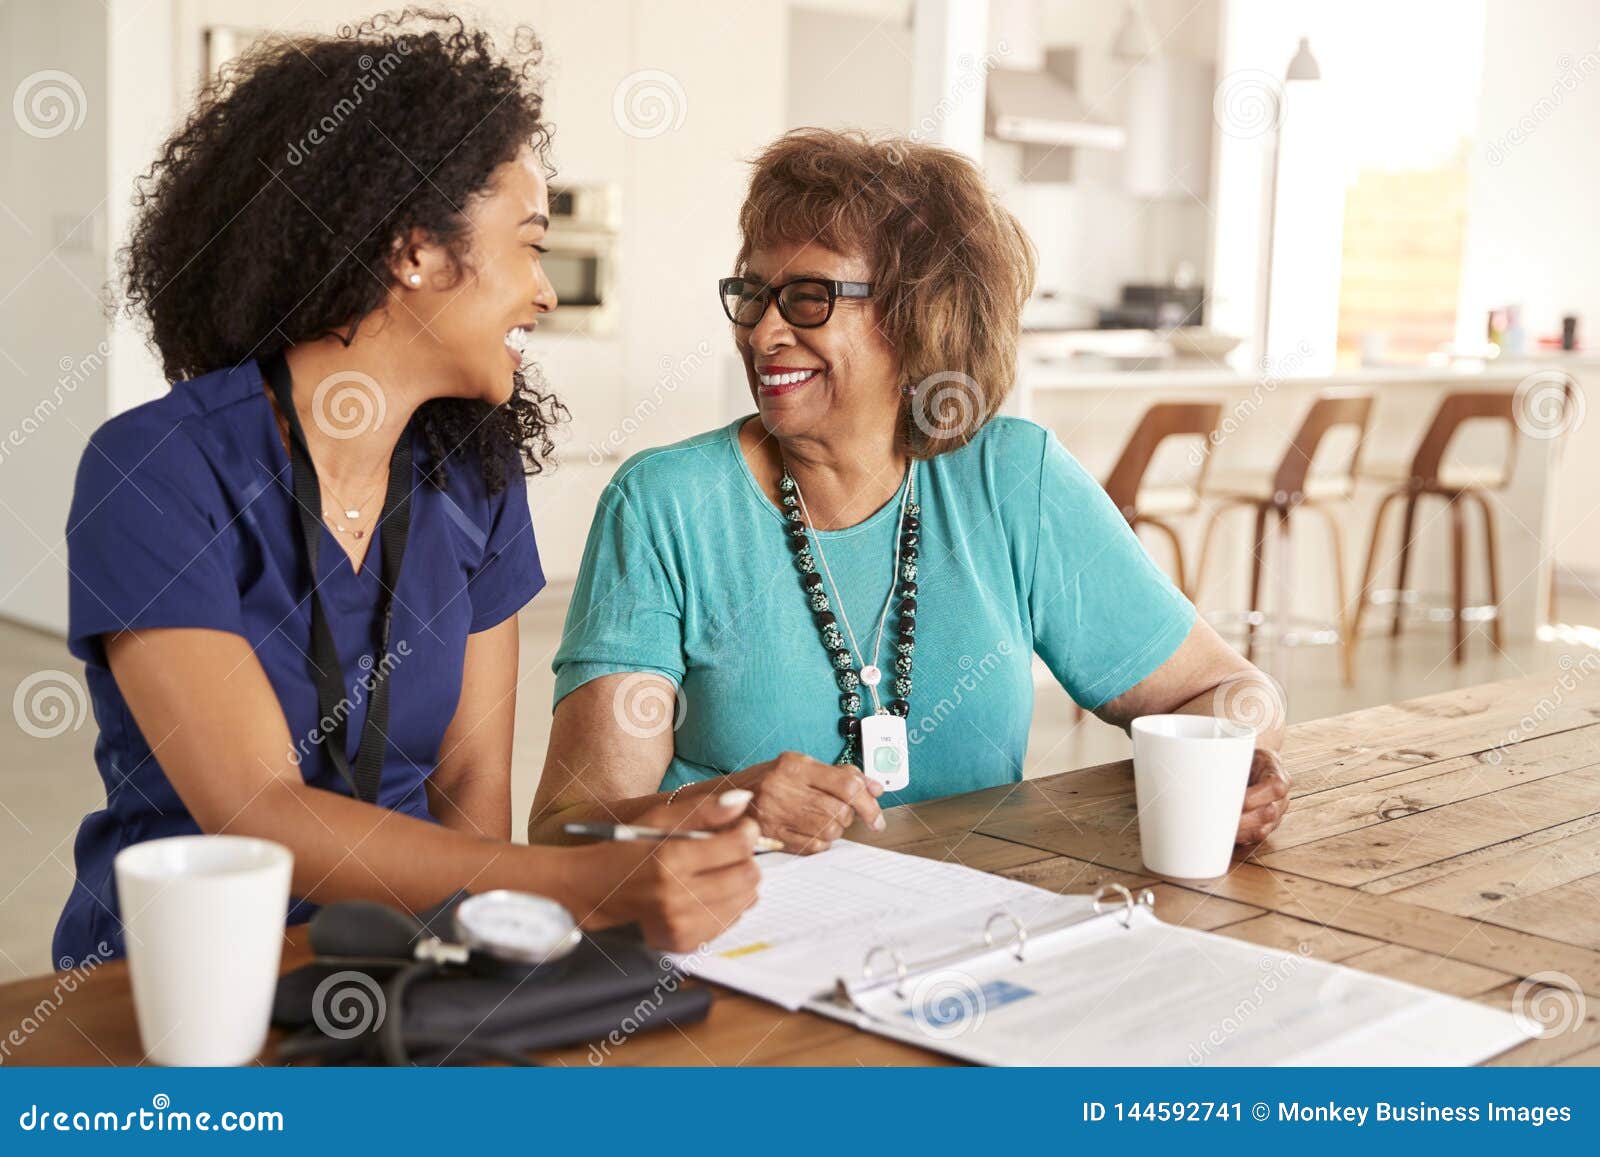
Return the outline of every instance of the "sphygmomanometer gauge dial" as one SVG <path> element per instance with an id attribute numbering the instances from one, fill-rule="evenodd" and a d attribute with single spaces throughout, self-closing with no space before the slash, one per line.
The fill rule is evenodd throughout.
<path id="1" fill-rule="evenodd" d="M 502 889 L 471 896 L 457 905 L 454 915 L 455 930 L 459 941 L 474 950 L 500 959 L 530 964 L 539 964 L 566 956 L 579 943 L 582 934 L 570 912 L 558 902 L 534 894 Z"/>

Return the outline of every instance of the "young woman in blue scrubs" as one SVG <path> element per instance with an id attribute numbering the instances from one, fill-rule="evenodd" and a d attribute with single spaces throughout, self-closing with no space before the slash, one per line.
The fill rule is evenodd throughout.
<path id="1" fill-rule="evenodd" d="M 84 661 L 100 733 L 95 752 L 107 803 L 83 821 L 75 846 L 77 878 L 53 942 L 58 961 L 123 946 L 111 863 L 122 847 L 163 836 L 218 832 L 272 838 L 294 852 L 292 923 L 328 900 L 363 897 L 419 910 L 458 889 L 516 888 L 559 899 L 589 928 L 638 920 L 653 943 L 685 949 L 715 934 L 754 900 L 753 822 L 740 819 L 744 794 L 659 810 L 655 821 L 727 828 L 713 840 L 555 848 L 511 843 L 510 772 L 518 659 L 517 611 L 544 585 L 522 476 L 540 471 L 560 409 L 520 350 L 557 298 L 539 263 L 549 214 L 541 101 L 527 44 L 510 59 L 456 19 L 377 19 L 338 37 L 269 42 L 242 60 L 165 146 L 141 188 L 141 214 L 125 256 L 129 309 L 146 320 L 173 386 L 168 394 L 116 417 L 95 432 L 81 462 L 69 524 L 70 648 Z"/>

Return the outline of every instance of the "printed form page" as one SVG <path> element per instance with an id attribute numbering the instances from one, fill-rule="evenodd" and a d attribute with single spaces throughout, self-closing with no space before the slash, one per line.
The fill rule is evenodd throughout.
<path id="1" fill-rule="evenodd" d="M 860 978 L 867 953 L 878 944 L 897 949 L 910 962 L 981 944 L 985 925 L 993 913 L 1004 911 L 1032 928 L 1093 913 L 1089 896 L 1064 896 L 957 864 L 903 854 L 841 840 L 831 850 L 808 857 L 777 853 L 757 857 L 763 873 L 759 900 L 736 925 L 701 950 L 673 958 L 684 971 L 793 1009 L 832 990 L 837 978 Z M 1001 942 L 1015 935 L 1003 920 L 993 930 Z M 888 957 L 881 955 L 874 968 L 893 969 Z"/>
<path id="2" fill-rule="evenodd" d="M 1158 914 L 1139 908 L 1128 927 L 1118 918 L 1096 921 L 1028 943 L 1025 962 L 996 952 L 910 982 L 903 998 L 884 988 L 862 994 L 859 1000 L 886 1032 L 914 1043 L 988 1065 L 1137 1065 L 1216 1066 L 1292 1064 L 1439 1065 L 1476 1063 L 1520 1042 L 1530 1034 L 1512 1015 L 1490 1007 L 1300 955 L 1162 922 Z"/>

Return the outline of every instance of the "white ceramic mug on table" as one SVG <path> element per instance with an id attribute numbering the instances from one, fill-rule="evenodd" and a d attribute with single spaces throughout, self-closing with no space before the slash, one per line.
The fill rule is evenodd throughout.
<path id="1" fill-rule="evenodd" d="M 1247 726 L 1211 716 L 1174 714 L 1137 717 L 1131 725 L 1141 854 L 1145 867 L 1155 874 L 1187 879 L 1209 879 L 1227 874 L 1255 750 L 1256 732 Z"/>
<path id="2" fill-rule="evenodd" d="M 280 965 L 292 870 L 292 853 L 272 841 L 231 835 L 193 835 L 152 840 L 123 849 L 113 862 L 141 1041 L 149 1059 L 164 1065 L 213 1066 L 247 1064 L 255 1058 L 265 1043 Z"/>

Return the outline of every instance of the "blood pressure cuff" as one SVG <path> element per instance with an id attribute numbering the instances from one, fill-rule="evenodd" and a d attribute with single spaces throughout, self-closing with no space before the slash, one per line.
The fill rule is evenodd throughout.
<path id="1" fill-rule="evenodd" d="M 282 1063 L 454 1065 L 493 1060 L 526 1063 L 528 1051 L 589 1044 L 604 1057 L 619 1051 L 633 1035 L 704 1020 L 713 998 L 709 989 L 694 985 L 634 933 L 621 930 L 586 936 L 567 956 L 538 965 L 508 963 L 475 954 L 469 964 L 436 970 L 398 961 L 317 960 L 279 978 L 272 1022 L 290 1033 L 279 1043 L 278 1058 Z M 418 918 L 428 930 L 448 929 L 451 910 L 466 894 L 458 894 Z"/>

